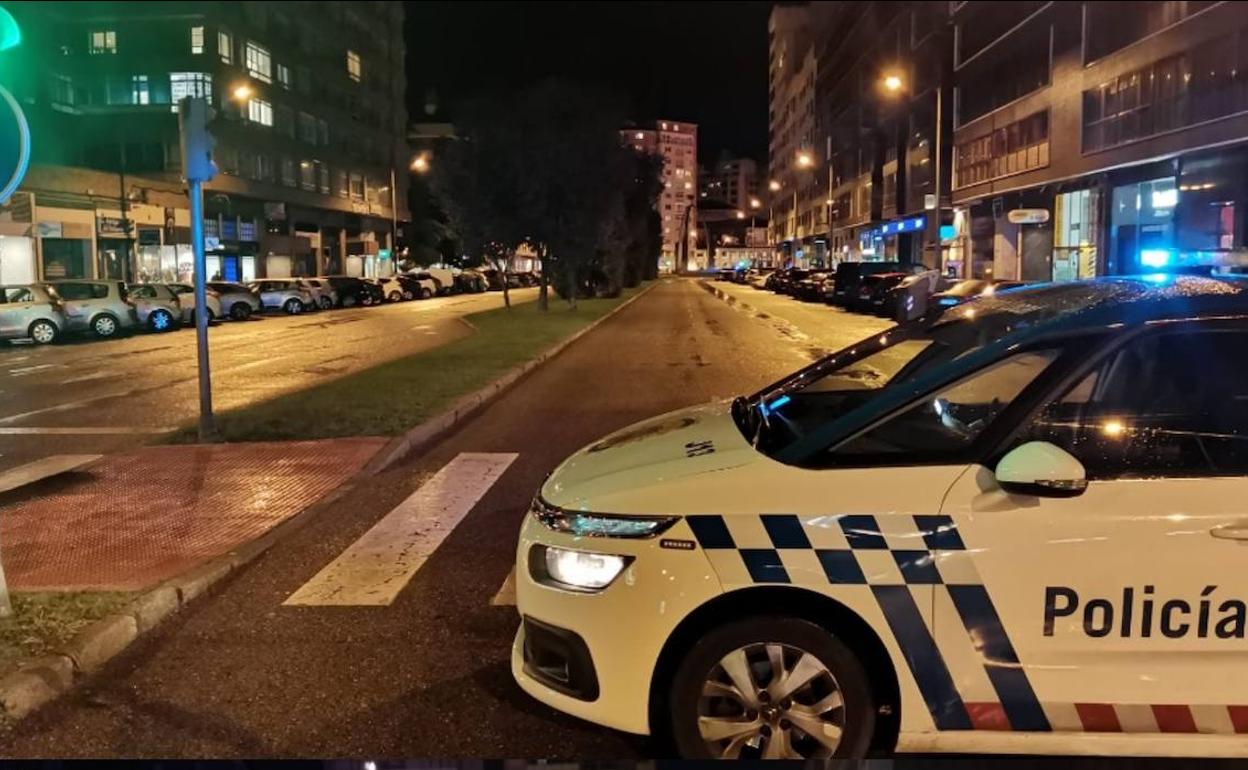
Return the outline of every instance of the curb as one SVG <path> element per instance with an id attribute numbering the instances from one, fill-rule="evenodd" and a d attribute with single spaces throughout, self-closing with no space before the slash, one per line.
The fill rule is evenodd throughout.
<path id="1" fill-rule="evenodd" d="M 371 476 L 382 472 L 399 463 L 477 413 L 525 376 L 637 300 L 660 282 L 656 279 L 605 314 L 572 335 L 549 348 L 523 364 L 514 367 L 483 387 L 456 400 L 445 410 L 395 438 L 380 450 L 365 466 L 360 475 Z"/>
<path id="2" fill-rule="evenodd" d="M 18 720 L 72 688 L 76 681 L 94 672 L 144 634 L 228 577 L 233 572 L 255 560 L 281 539 L 297 531 L 314 518 L 316 513 L 336 503 L 361 483 L 401 461 L 473 415 L 528 374 L 658 285 L 657 279 L 595 321 L 523 364 L 515 367 L 482 388 L 456 400 L 448 409 L 390 441 L 352 478 L 316 502 L 272 528 L 268 532 L 159 585 L 140 595 L 122 610 L 93 622 L 81 631 L 56 654 L 20 661 L 16 670 L 0 679 L 0 719 Z"/>
<path id="3" fill-rule="evenodd" d="M 316 502 L 277 525 L 261 536 L 162 583 L 138 596 L 121 610 L 91 623 L 54 654 L 17 662 L 17 670 L 0 679 L 0 720 L 18 720 L 72 688 L 77 681 L 97 670 L 145 633 L 209 590 L 232 573 L 259 557 L 280 539 L 292 534 L 314 518 L 316 513 L 334 504 L 355 488 L 366 477 L 358 474 Z"/>

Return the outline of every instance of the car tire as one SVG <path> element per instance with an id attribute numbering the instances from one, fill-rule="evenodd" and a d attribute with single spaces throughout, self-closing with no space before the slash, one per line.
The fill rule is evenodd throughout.
<path id="1" fill-rule="evenodd" d="M 120 323 L 116 317 L 110 314 L 105 313 L 97 316 L 92 320 L 90 326 L 91 330 L 96 337 L 100 339 L 106 339 L 118 336 L 120 329 Z"/>
<path id="2" fill-rule="evenodd" d="M 422 287 L 420 294 L 420 299 L 428 299 L 432 297 L 432 291 L 426 287 Z"/>
<path id="3" fill-rule="evenodd" d="M 168 311 L 161 309 L 156 309 L 148 317 L 148 323 L 150 330 L 157 333 L 171 331 L 174 327 L 174 321 L 173 317 Z"/>
<path id="4" fill-rule="evenodd" d="M 863 757 L 869 750 L 875 727 L 876 706 L 864 667 L 850 648 L 823 627 L 798 617 L 760 616 L 727 623 L 706 633 L 685 655 L 676 668 L 667 700 L 668 730 L 678 756 L 690 759 L 733 758 L 783 758 L 798 759 Z M 789 694 L 774 690 L 773 661 L 777 650 L 783 669 L 791 673 L 798 665 L 820 668 L 816 674 Z M 724 661 L 741 661 L 740 671 L 753 687 L 749 701 L 735 697 L 737 678 L 728 676 Z M 819 740 L 801 727 L 836 727 L 840 734 Z M 712 742 L 716 725 L 729 735 Z M 733 729 L 737 721 L 757 727 L 752 730 Z M 714 689 L 719 695 L 705 694 Z"/>
<path id="5" fill-rule="evenodd" d="M 415 297 L 414 293 L 409 289 L 408 290 L 404 290 L 403 295 L 403 300 L 408 301 L 413 300 Z"/>
<path id="6" fill-rule="evenodd" d="M 320 299 L 320 304 L 321 308 L 325 310 L 329 310 L 333 308 L 333 301 L 330 297 L 326 296 L 322 296 Z"/>
<path id="7" fill-rule="evenodd" d="M 31 323 L 28 329 L 28 334 L 34 343 L 40 345 L 50 344 L 56 341 L 59 335 L 59 330 L 54 323 L 45 319 L 40 319 Z"/>
<path id="8" fill-rule="evenodd" d="M 243 302 L 235 302 L 230 309 L 229 314 L 232 319 L 238 321 L 243 321 L 248 320 L 252 312 L 250 304 Z"/>
<path id="9" fill-rule="evenodd" d="M 298 298 L 291 298 L 286 300 L 282 307 L 285 312 L 290 315 L 296 315 L 302 313 L 304 309 L 304 305 Z"/>
<path id="10" fill-rule="evenodd" d="M 389 294 L 387 298 L 388 302 L 397 302 L 402 301 L 403 297 L 401 293 L 396 291 Z"/>

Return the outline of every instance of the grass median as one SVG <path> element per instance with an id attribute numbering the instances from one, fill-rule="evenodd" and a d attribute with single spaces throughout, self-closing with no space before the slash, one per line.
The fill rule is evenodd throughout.
<path id="1" fill-rule="evenodd" d="M 14 615 L 0 620 L 0 675 L 7 673 L 17 661 L 23 658 L 41 656 L 60 651 L 79 631 L 92 622 L 120 609 L 133 598 L 132 594 L 121 592 L 18 592 L 11 595 Z"/>
<path id="2" fill-rule="evenodd" d="M 398 435 L 438 413 L 456 399 L 482 387 L 592 323 L 644 288 L 626 289 L 619 298 L 580 300 L 575 310 L 552 295 L 549 311 L 541 312 L 534 301 L 466 316 L 476 333 L 458 341 L 240 409 L 217 414 L 218 429 L 225 441 L 257 441 L 310 439 L 368 435 Z M 189 427 L 173 435 L 172 440 L 179 443 L 195 442 L 195 431 Z"/>

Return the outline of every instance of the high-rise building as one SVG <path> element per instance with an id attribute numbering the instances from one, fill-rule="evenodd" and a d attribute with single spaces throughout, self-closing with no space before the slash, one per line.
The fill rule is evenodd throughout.
<path id="1" fill-rule="evenodd" d="M 391 229 L 405 221 L 409 155 L 407 150 L 402 2 L 288 2 L 32 2 L 9 5 L 25 32 L 19 71 L 0 73 L 24 103 L 33 128 L 33 166 L 19 195 L 21 212 L 0 219 L 6 236 L 25 228 L 30 265 L 6 263 L 7 278 L 99 277 L 185 279 L 190 273 L 189 216 L 181 182 L 177 110 L 183 96 L 204 96 L 217 113 L 211 129 L 216 138 L 217 178 L 205 187 L 205 225 L 210 273 L 233 279 L 325 273 L 384 274 L 393 270 L 395 245 Z"/>
<path id="2" fill-rule="evenodd" d="M 682 121 L 660 120 L 648 125 L 621 129 L 621 142 L 637 151 L 660 155 L 664 161 L 662 174 L 663 188 L 657 205 L 662 229 L 661 267 L 666 270 L 705 269 L 705 265 L 695 264 L 693 244 L 696 240 L 698 184 L 697 147 L 697 124 Z M 687 259 L 687 264 L 677 264 L 678 256 Z"/>
<path id="3" fill-rule="evenodd" d="M 722 157 L 712 169 L 701 176 L 701 198 L 705 201 L 717 201 L 725 203 L 747 212 L 751 210 L 751 201 L 759 202 L 761 206 L 758 165 L 752 158 L 740 158 Z"/>

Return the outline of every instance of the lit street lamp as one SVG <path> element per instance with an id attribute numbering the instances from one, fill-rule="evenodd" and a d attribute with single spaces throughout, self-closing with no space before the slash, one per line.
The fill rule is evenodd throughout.
<path id="1" fill-rule="evenodd" d="M 411 161 L 410 168 L 414 172 L 422 174 L 428 171 L 430 167 L 430 163 L 426 154 L 422 154 L 417 156 Z"/>

